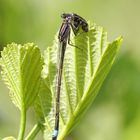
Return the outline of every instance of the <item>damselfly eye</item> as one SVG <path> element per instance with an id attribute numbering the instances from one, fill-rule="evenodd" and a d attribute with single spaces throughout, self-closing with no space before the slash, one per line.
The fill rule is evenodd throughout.
<path id="1" fill-rule="evenodd" d="M 61 13 L 61 18 L 65 19 L 67 17 L 65 13 L 63 13 L 62 15 Z"/>

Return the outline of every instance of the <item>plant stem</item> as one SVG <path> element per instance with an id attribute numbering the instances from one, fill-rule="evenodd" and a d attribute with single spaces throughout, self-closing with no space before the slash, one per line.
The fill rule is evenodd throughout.
<path id="1" fill-rule="evenodd" d="M 40 125 L 41 124 L 37 123 L 30 132 L 25 139 L 26 140 L 33 140 L 36 135 L 37 135 L 40 130 Z"/>
<path id="2" fill-rule="evenodd" d="M 23 140 L 24 138 L 25 129 L 26 125 L 26 110 L 24 106 L 24 104 L 21 109 L 21 114 L 20 123 L 20 127 L 18 136 L 18 140 Z"/>

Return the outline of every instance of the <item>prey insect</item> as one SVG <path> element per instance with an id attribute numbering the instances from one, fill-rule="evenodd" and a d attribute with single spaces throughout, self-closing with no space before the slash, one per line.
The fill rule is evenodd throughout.
<path id="1" fill-rule="evenodd" d="M 54 131 L 52 136 L 52 140 L 57 140 L 58 133 L 59 129 L 59 121 L 60 105 L 60 95 L 62 74 L 64 58 L 66 48 L 67 44 L 74 46 L 75 45 L 70 44 L 70 38 L 71 28 L 75 36 L 78 32 L 81 27 L 84 32 L 88 32 L 88 25 L 85 19 L 84 19 L 80 16 L 76 14 L 72 13 L 73 14 L 65 13 L 64 13 L 60 16 L 63 18 L 63 22 L 59 31 L 58 37 L 59 43 L 59 50 L 57 71 L 57 77 L 56 84 L 57 82 L 56 91 L 56 105 L 55 112 L 55 122 Z"/>

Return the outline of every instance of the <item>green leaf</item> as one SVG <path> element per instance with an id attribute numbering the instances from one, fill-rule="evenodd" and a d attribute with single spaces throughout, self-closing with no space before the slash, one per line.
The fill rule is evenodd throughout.
<path id="1" fill-rule="evenodd" d="M 46 81 L 43 79 L 42 78 L 41 83 L 40 90 L 38 95 L 34 104 L 34 106 L 37 116 L 38 121 L 42 124 L 43 124 L 45 120 L 44 120 L 46 116 L 48 116 L 49 113 L 52 107 L 52 97 L 51 92 L 47 85 Z"/>
<path id="2" fill-rule="evenodd" d="M 7 45 L 1 53 L 2 58 L 1 59 L 2 72 L 1 73 L 4 80 L 10 90 L 10 96 L 14 104 L 20 109 L 24 106 L 25 110 L 26 110 L 31 106 L 35 99 L 38 93 L 40 85 L 41 73 L 43 63 L 42 62 L 41 54 L 39 48 L 32 43 L 25 44 L 24 46 L 13 43 L 8 45 Z"/>
<path id="3" fill-rule="evenodd" d="M 90 106 L 97 95 L 99 90 L 111 67 L 113 63 L 122 41 L 122 37 L 120 37 L 111 43 L 107 42 L 107 33 L 102 27 L 95 25 L 90 25 L 90 29 L 88 33 L 79 33 L 77 36 L 71 35 L 71 43 L 82 49 L 80 49 L 67 45 L 64 62 L 61 92 L 60 103 L 60 127 L 59 131 L 58 140 L 63 140 L 70 132 L 75 125 L 77 125 L 81 118 L 85 113 L 89 106 Z M 53 101 L 53 106 L 55 106 L 55 94 L 57 70 L 57 60 L 58 42 L 56 38 L 53 46 L 47 48 L 45 55 L 45 65 L 43 71 L 43 75 L 46 79 L 46 82 L 49 88 L 52 93 Z M 51 140 L 52 134 L 54 130 L 54 120 L 55 116 L 53 108 L 49 113 L 47 117 L 45 117 L 45 121 L 44 138 L 46 140 Z"/>
<path id="4" fill-rule="evenodd" d="M 10 136 L 8 137 L 6 137 L 1 140 L 16 140 L 14 137 Z"/>

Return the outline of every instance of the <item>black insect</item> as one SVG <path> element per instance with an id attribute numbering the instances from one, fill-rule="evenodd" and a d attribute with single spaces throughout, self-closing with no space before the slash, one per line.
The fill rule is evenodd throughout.
<path id="1" fill-rule="evenodd" d="M 81 27 L 84 32 L 88 32 L 88 25 L 85 19 L 84 19 L 80 16 L 76 14 L 72 13 L 73 14 L 65 13 L 64 13 L 60 16 L 63 18 L 63 22 L 59 31 L 58 38 L 60 46 L 59 47 L 58 63 L 57 70 L 57 78 L 56 83 L 57 81 L 56 95 L 56 99 L 55 120 L 55 124 L 54 131 L 52 136 L 52 140 L 56 140 L 58 135 L 59 127 L 59 119 L 60 97 L 61 82 L 63 66 L 64 57 L 67 44 L 71 45 L 70 42 L 70 36 L 71 28 L 74 33 L 76 36 L 78 32 Z"/>

